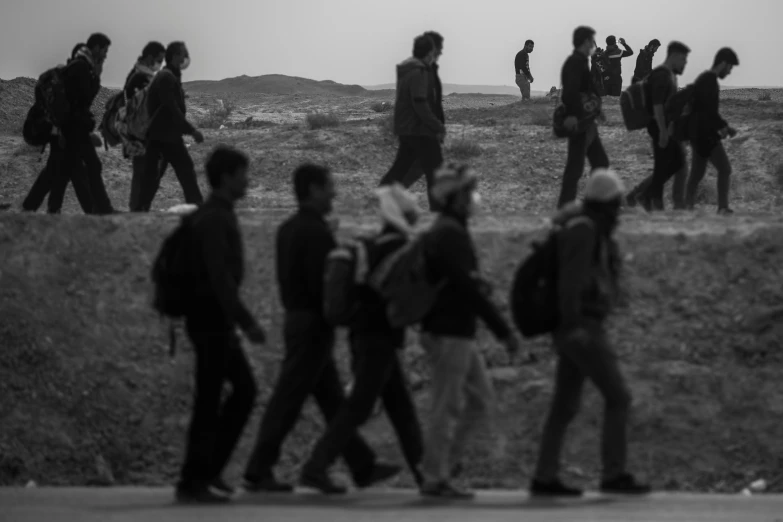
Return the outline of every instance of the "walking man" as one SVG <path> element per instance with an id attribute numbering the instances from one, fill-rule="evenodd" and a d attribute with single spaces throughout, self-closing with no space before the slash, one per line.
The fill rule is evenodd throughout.
<path id="1" fill-rule="evenodd" d="M 247 175 L 248 157 L 229 147 L 217 147 L 206 161 L 207 176 L 212 192 L 207 202 L 192 215 L 191 246 L 194 280 L 192 305 L 186 314 L 186 330 L 195 348 L 196 358 L 196 388 L 191 422 L 188 434 L 186 456 L 176 494 L 179 502 L 212 503 L 226 502 L 234 490 L 223 481 L 221 474 L 233 451 L 252 410 L 257 390 L 253 374 L 236 333 L 238 325 L 252 343 L 262 345 L 265 341 L 265 333 L 241 301 L 239 294 L 244 272 L 242 238 L 234 208 L 235 202 L 245 196 L 248 183 Z M 220 404 L 225 381 L 231 383 L 231 392 L 226 400 Z"/>
<path id="2" fill-rule="evenodd" d="M 308 397 L 314 398 L 327 423 L 334 420 L 344 402 L 344 392 L 334 357 L 334 329 L 323 316 L 323 280 L 326 258 L 336 244 L 333 234 L 324 217 L 331 213 L 335 190 L 333 177 L 327 168 L 305 163 L 294 171 L 294 190 L 299 206 L 297 213 L 282 224 L 278 230 L 276 241 L 276 262 L 278 286 L 285 313 L 284 328 L 285 357 L 274 390 L 262 419 L 255 447 L 245 470 L 245 490 L 291 492 L 293 486 L 278 481 L 273 474 L 273 468 L 279 460 L 282 444 L 294 426 Z M 358 487 L 365 488 L 394 476 L 400 472 L 399 467 L 377 462 L 375 454 L 356 431 L 351 430 L 341 452 Z M 325 473 L 315 475 L 303 473 L 302 484 L 332 494 L 345 493 L 345 488 L 332 482 Z"/>
<path id="3" fill-rule="evenodd" d="M 451 481 L 461 470 L 461 456 L 472 435 L 483 425 L 489 424 L 495 402 L 494 391 L 476 342 L 477 318 L 481 319 L 512 355 L 518 351 L 518 342 L 508 324 L 491 300 L 491 288 L 480 276 L 478 259 L 468 228 L 468 221 L 475 212 L 478 201 L 477 177 L 467 166 L 450 164 L 438 169 L 432 194 L 442 210 L 426 236 L 426 254 L 433 280 L 446 281 L 431 310 L 422 322 L 421 344 L 427 354 L 432 370 L 432 403 L 422 466 L 423 483 L 419 492 L 425 496 L 461 499 L 471 498 L 474 493 L 457 488 Z"/>
<path id="4" fill-rule="evenodd" d="M 583 100 L 584 95 L 598 96 L 588 63 L 595 50 L 595 32 L 591 27 L 579 26 L 573 33 L 574 52 L 564 63 L 561 74 L 562 92 L 561 99 L 566 109 L 567 117 L 564 122 L 566 129 L 572 132 L 568 139 L 568 154 L 558 204 L 558 209 L 576 199 L 578 183 L 584 171 L 585 155 L 589 161 L 592 169 L 609 167 L 609 161 L 601 141 L 595 121 L 589 124 L 584 132 L 576 132 L 577 125 L 585 115 Z"/>
<path id="5" fill-rule="evenodd" d="M 638 83 L 648 76 L 653 71 L 653 62 L 654 56 L 661 45 L 659 40 L 654 39 L 649 42 L 649 44 L 640 51 L 636 62 L 636 66 L 632 80 L 632 84 Z"/>
<path id="6" fill-rule="evenodd" d="M 712 68 L 699 76 L 694 84 L 691 119 L 689 126 L 691 134 L 690 139 L 693 153 L 690 176 L 687 183 L 686 203 L 689 209 L 694 209 L 697 188 L 706 173 L 707 161 L 717 168 L 718 214 L 729 215 L 734 212 L 729 206 L 729 191 L 732 168 L 721 140 L 737 135 L 737 131 L 722 118 L 719 111 L 719 80 L 725 79 L 739 63 L 738 55 L 730 48 L 721 48 L 716 55 Z"/>
<path id="7" fill-rule="evenodd" d="M 531 96 L 531 85 L 534 79 L 530 71 L 529 54 L 533 52 L 534 48 L 534 44 L 533 40 L 527 40 L 523 49 L 518 52 L 514 60 L 515 74 L 515 81 L 520 90 L 522 96 L 522 100 L 529 100 Z"/>
<path id="8" fill-rule="evenodd" d="M 343 451 L 357 431 L 370 417 L 377 401 L 380 397 L 385 410 L 395 430 L 403 452 L 416 482 L 421 486 L 422 478 L 419 469 L 423 452 L 423 438 L 415 406 L 406 384 L 399 355 L 405 344 L 405 329 L 390 327 L 386 313 L 386 305 L 376 292 L 365 286 L 360 289 L 359 299 L 363 312 L 351 327 L 349 336 L 354 362 L 353 366 L 355 380 L 348 396 L 316 445 L 302 471 L 303 482 L 327 483 L 327 469 Z M 368 269 L 370 274 L 389 256 L 406 245 L 418 218 L 418 209 L 414 197 L 397 184 L 379 188 L 380 211 L 383 227 L 370 246 L 368 253 Z"/>
<path id="9" fill-rule="evenodd" d="M 619 97 L 622 92 L 622 67 L 621 60 L 633 55 L 634 51 L 628 46 L 623 38 L 619 38 L 619 43 L 625 48 L 622 51 L 617 45 L 618 40 L 613 35 L 606 38 L 607 47 L 605 51 L 608 59 L 608 69 L 605 74 L 605 80 L 604 85 L 607 96 Z"/>
<path id="10" fill-rule="evenodd" d="M 182 71 L 186 70 L 190 63 L 190 55 L 184 42 L 173 42 L 167 47 L 165 55 L 166 65 L 154 78 L 149 86 L 148 99 L 148 109 L 151 119 L 147 134 L 146 159 L 138 206 L 130 209 L 134 212 L 148 212 L 160 186 L 159 165 L 161 159 L 171 165 L 183 190 L 186 203 L 198 205 L 204 201 L 197 181 L 195 167 L 183 139 L 183 135 L 191 135 L 198 144 L 204 142 L 204 136 L 186 118 L 186 108 L 184 92 L 182 85 Z"/>
<path id="11" fill-rule="evenodd" d="M 603 395 L 605 404 L 601 451 L 603 465 L 601 491 L 608 493 L 643 494 L 650 491 L 649 486 L 639 483 L 626 469 L 627 427 L 631 396 L 620 369 L 617 356 L 608 339 L 604 323 L 616 299 L 620 258 L 617 245 L 613 237 L 619 218 L 623 192 L 622 182 L 614 172 L 603 169 L 594 172 L 587 184 L 583 208 L 577 202 L 561 210 L 554 221 L 564 227 L 557 236 L 558 266 L 558 293 L 560 323 L 552 337 L 558 356 L 554 395 L 549 415 L 544 428 L 537 466 L 530 490 L 535 496 L 581 496 L 581 490 L 564 485 L 559 478 L 561 452 L 567 428 L 578 412 L 585 380 L 590 379 Z"/>
<path id="12" fill-rule="evenodd" d="M 397 81 L 396 100 L 394 112 L 394 130 L 399 139 L 399 148 L 394 162 L 390 169 L 382 178 L 380 184 L 382 186 L 401 181 L 416 161 L 422 166 L 427 182 L 427 191 L 430 210 L 435 210 L 435 203 L 431 195 L 431 190 L 434 172 L 442 163 L 441 143 L 445 135 L 445 126 L 435 115 L 430 104 L 430 67 L 435 62 L 436 50 L 434 40 L 425 34 L 414 39 L 413 56 L 397 66 Z"/>

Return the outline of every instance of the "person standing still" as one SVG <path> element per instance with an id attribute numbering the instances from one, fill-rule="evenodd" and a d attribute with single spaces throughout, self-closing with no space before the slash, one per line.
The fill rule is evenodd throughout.
<path id="1" fill-rule="evenodd" d="M 515 81 L 520 90 L 522 96 L 522 100 L 529 100 L 531 96 L 531 85 L 534 81 L 530 68 L 530 61 L 529 56 L 534 50 L 534 44 L 533 40 L 527 40 L 523 49 L 518 52 L 514 60 L 515 74 Z"/>

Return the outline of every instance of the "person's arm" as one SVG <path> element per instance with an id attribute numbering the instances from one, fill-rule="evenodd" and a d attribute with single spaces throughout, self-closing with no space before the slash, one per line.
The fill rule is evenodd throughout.
<path id="1" fill-rule="evenodd" d="M 581 72 L 579 64 L 572 60 L 568 60 L 564 66 L 562 74 L 562 79 L 561 102 L 565 105 L 567 115 L 577 117 L 581 117 L 583 109 L 580 96 Z"/>
<path id="2" fill-rule="evenodd" d="M 629 46 L 627 44 L 624 40 L 621 40 L 621 44 L 625 49 L 622 53 L 621 57 L 624 58 L 629 57 L 634 55 L 634 53 L 633 49 Z"/>
<path id="3" fill-rule="evenodd" d="M 581 220 L 562 229 L 558 234 L 558 297 L 560 316 L 560 327 L 565 331 L 573 330 L 582 324 L 582 291 L 589 277 L 593 258 L 596 239 L 593 225 Z"/>
<path id="4" fill-rule="evenodd" d="M 413 73 L 410 84 L 410 93 L 413 103 L 413 107 L 416 113 L 426 126 L 430 127 L 435 134 L 441 134 L 445 132 L 445 127 L 438 119 L 433 112 L 430 106 L 427 95 L 428 81 L 428 73 L 425 69 Z"/>
<path id="5" fill-rule="evenodd" d="M 229 225 L 216 216 L 212 219 L 204 220 L 199 224 L 202 233 L 201 244 L 201 255 L 204 260 L 210 287 L 225 315 L 236 322 L 245 333 L 254 328 L 259 328 L 255 320 L 240 299 L 238 286 L 230 272 L 226 260 L 226 253 L 229 247 L 226 230 Z"/>
<path id="6" fill-rule="evenodd" d="M 192 135 L 196 133 L 196 130 L 191 123 L 187 121 L 186 117 L 180 109 L 178 102 L 179 86 L 176 79 L 172 73 L 167 72 L 160 75 L 159 82 L 156 86 L 159 90 L 161 103 L 160 110 L 167 112 L 171 115 L 171 120 L 176 126 L 180 134 L 187 135 Z"/>
<path id="7" fill-rule="evenodd" d="M 651 101 L 653 108 L 653 116 L 658 126 L 659 132 L 659 146 L 665 147 L 664 141 L 668 141 L 668 127 L 665 115 L 665 106 L 666 96 L 669 85 L 665 82 L 660 69 L 653 75 L 649 79 L 650 85 Z"/>
<path id="8" fill-rule="evenodd" d="M 337 246 L 334 238 L 330 231 L 324 226 L 311 226 L 304 230 L 304 238 L 303 240 L 307 242 L 305 267 L 306 273 L 304 274 L 310 294 L 317 296 L 322 296 L 323 289 L 326 260 L 330 252 Z"/>
<path id="9" fill-rule="evenodd" d="M 525 56 L 525 58 L 523 64 L 523 73 L 528 80 L 528 81 L 532 81 L 533 79 L 532 74 L 529 67 L 529 56 Z"/>
<path id="10" fill-rule="evenodd" d="M 440 229 L 432 250 L 436 257 L 435 262 L 441 269 L 449 282 L 455 286 L 467 306 L 471 306 L 473 310 L 484 322 L 497 339 L 504 340 L 511 334 L 511 329 L 495 305 L 481 290 L 479 282 L 471 274 L 471 246 L 465 234 L 455 227 L 447 227 Z"/>

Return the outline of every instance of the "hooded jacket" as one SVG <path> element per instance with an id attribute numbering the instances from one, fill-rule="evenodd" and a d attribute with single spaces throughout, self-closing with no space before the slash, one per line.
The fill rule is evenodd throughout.
<path id="1" fill-rule="evenodd" d="M 133 97 L 137 91 L 143 89 L 149 85 L 157 72 L 138 61 L 129 73 L 126 79 L 124 90 L 126 99 Z"/>
<path id="2" fill-rule="evenodd" d="M 196 130 L 186 118 L 186 108 L 184 92 L 181 81 L 181 72 L 167 66 L 156 74 L 149 86 L 148 98 L 147 102 L 149 114 L 151 118 L 147 134 L 149 140 L 167 143 L 176 143 L 185 135 L 192 135 Z"/>
<path id="3" fill-rule="evenodd" d="M 412 57 L 399 64 L 397 68 L 397 79 L 396 100 L 394 114 L 394 131 L 397 136 L 408 136 L 435 137 L 445 132 L 445 127 L 433 112 L 430 102 L 433 96 L 430 92 L 430 69 L 423 61 Z"/>
<path id="4" fill-rule="evenodd" d="M 644 48 L 639 52 L 634 73 L 634 77 L 640 80 L 642 80 L 652 72 L 653 68 L 653 62 L 654 56 L 652 52 L 646 48 Z"/>
<path id="5" fill-rule="evenodd" d="M 586 319 L 602 321 L 609 315 L 619 296 L 619 283 L 620 259 L 618 247 L 600 216 L 593 214 L 577 202 L 572 202 L 561 209 L 553 219 L 553 224 L 562 227 L 557 235 L 558 279 L 558 297 L 562 330 L 581 326 Z"/>
<path id="6" fill-rule="evenodd" d="M 435 116 L 441 123 L 445 124 L 445 116 L 443 106 L 442 84 L 438 72 L 439 67 L 437 63 L 434 63 L 430 68 L 430 83 L 428 87 L 428 92 L 430 95 L 430 105 Z"/>
<path id="7" fill-rule="evenodd" d="M 614 45 L 608 45 L 605 51 L 605 53 L 608 59 L 609 67 L 604 75 L 609 77 L 607 83 L 622 83 L 622 68 L 621 59 L 632 56 L 635 52 L 630 49 L 621 50 L 615 43 Z"/>
<path id="8" fill-rule="evenodd" d="M 68 119 L 63 125 L 63 133 L 79 132 L 90 133 L 95 129 L 96 123 L 91 111 L 92 105 L 100 89 L 100 79 L 95 70 L 94 61 L 90 49 L 83 45 L 76 53 L 74 57 L 63 70 L 63 81 L 65 93 L 69 103 L 69 112 Z"/>

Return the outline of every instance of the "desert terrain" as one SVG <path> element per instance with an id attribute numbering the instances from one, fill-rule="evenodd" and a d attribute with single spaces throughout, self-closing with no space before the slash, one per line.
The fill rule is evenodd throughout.
<path id="1" fill-rule="evenodd" d="M 70 190 L 61 216 L 21 214 L 18 207 L 45 161 L 41 151 L 23 144 L 20 128 L 32 98 L 33 80 L 0 81 L 0 207 L 0 335 L 0 485 L 36 483 L 58 485 L 171 484 L 178 472 L 192 391 L 192 353 L 183 340 L 178 357 L 168 359 L 166 328 L 150 309 L 149 267 L 162 238 L 176 225 L 178 217 L 163 211 L 183 201 L 173 173 L 165 176 L 151 214 L 83 217 Z M 783 491 L 783 355 L 783 217 L 783 90 L 742 90 L 723 92 L 722 113 L 740 132 L 725 144 L 734 167 L 731 196 L 735 217 L 715 217 L 715 176 L 711 169 L 701 186 L 697 213 L 669 212 L 651 216 L 637 210 L 625 215 L 619 236 L 625 257 L 629 304 L 612 318 L 610 328 L 634 393 L 635 409 L 630 434 L 632 467 L 661 489 L 736 493 L 756 478 L 766 479 L 772 491 Z M 248 347 L 261 390 L 253 416 L 226 476 L 233 481 L 240 476 L 281 359 L 281 308 L 274 283 L 273 242 L 275 227 L 295 208 L 289 179 L 295 166 L 306 160 L 330 165 L 339 183 L 335 207 L 343 235 L 377 225 L 372 190 L 393 161 L 396 145 L 389 121 L 395 93 L 296 79 L 259 86 L 241 77 L 231 84 L 187 84 L 189 118 L 206 132 L 205 144 L 190 146 L 205 191 L 202 163 L 213 145 L 224 142 L 245 150 L 252 159 L 250 192 L 240 206 L 249 272 L 243 291 L 247 303 L 270 331 L 270 342 L 262 349 Z M 513 270 L 554 209 L 567 144 L 551 136 L 552 100 L 541 97 L 523 105 L 515 96 L 455 94 L 444 98 L 448 129 L 445 157 L 471 163 L 481 175 L 482 210 L 473 227 L 483 266 L 503 307 Z M 496 428 L 470 450 L 465 477 L 473 486 L 509 488 L 527 485 L 534 465 L 539 434 L 550 399 L 554 357 L 545 338 L 524 344 L 540 357 L 537 364 L 510 363 L 485 330 L 479 335 L 498 394 Z M 616 101 L 608 101 L 601 134 L 612 164 L 630 187 L 652 172 L 652 157 L 646 133 L 625 131 Z M 571 431 L 565 455 L 565 479 L 593 486 L 599 477 L 598 446 L 601 400 L 589 386 L 582 413 Z M 312 403 L 286 445 L 278 475 L 293 480 L 323 425 Z M 100 152 L 107 186 L 116 208 L 127 208 L 131 165 L 114 149 Z M 429 372 L 412 332 L 403 358 L 425 422 Z M 382 414 L 362 429 L 382 456 L 401 461 L 391 429 Z M 342 339 L 336 351 L 348 378 L 347 350 Z M 98 115 L 110 92 L 105 90 L 94 106 Z M 410 486 L 413 480 L 405 472 L 394 485 Z M 422 182 L 412 189 L 423 197 Z"/>

